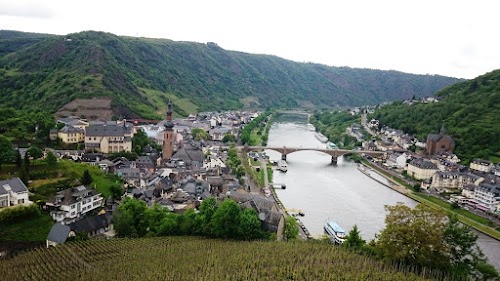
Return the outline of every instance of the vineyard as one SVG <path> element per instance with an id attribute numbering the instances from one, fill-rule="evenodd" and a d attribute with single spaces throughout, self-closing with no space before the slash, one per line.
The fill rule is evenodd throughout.
<path id="1" fill-rule="evenodd" d="M 397 266 L 353 253 L 320 241 L 298 242 L 252 242 L 228 241 L 190 237 L 170 237 L 162 238 L 95 240 L 70 243 L 47 249 L 38 249 L 23 253 L 0 262 L 0 280 L 16 280 L 413 280 L 446 279 L 437 272 L 428 271 L 417 275 L 412 268 Z"/>

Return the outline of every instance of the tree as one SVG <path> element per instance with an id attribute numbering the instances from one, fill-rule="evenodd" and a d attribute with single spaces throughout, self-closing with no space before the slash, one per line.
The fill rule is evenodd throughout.
<path id="1" fill-rule="evenodd" d="M 117 200 L 120 199 L 124 192 L 123 188 L 118 184 L 114 184 L 110 186 L 110 191 L 112 195 L 112 198 Z"/>
<path id="2" fill-rule="evenodd" d="M 261 235 L 261 222 L 259 219 L 257 214 L 254 209 L 247 208 L 240 212 L 239 219 L 238 228 L 238 235 L 240 239 L 247 240 L 251 240 L 259 238 Z"/>
<path id="3" fill-rule="evenodd" d="M 93 179 L 88 170 L 89 169 L 86 169 L 83 174 L 81 178 L 80 179 L 81 184 L 86 186 L 90 185 L 93 181 Z"/>
<path id="4" fill-rule="evenodd" d="M 230 199 L 226 199 L 220 203 L 215 212 L 211 220 L 212 228 L 212 232 L 216 237 L 223 238 L 233 238 L 237 237 L 238 225 L 239 221 L 240 208 L 236 202 Z"/>
<path id="5" fill-rule="evenodd" d="M 394 261 L 426 267 L 431 267 L 446 268 L 448 263 L 446 254 L 447 250 L 446 246 L 442 241 L 442 237 L 447 225 L 447 217 L 445 213 L 437 210 L 432 209 L 422 204 L 418 205 L 413 209 L 400 203 L 394 206 L 385 206 L 388 213 L 385 220 L 386 227 L 377 238 L 376 245 L 377 249 L 383 258 Z"/>
<path id="6" fill-rule="evenodd" d="M 191 132 L 193 139 L 198 140 L 196 141 L 203 140 L 208 140 L 208 134 L 205 130 L 198 128 L 192 128 Z"/>
<path id="7" fill-rule="evenodd" d="M 22 161 L 22 157 L 19 151 L 20 150 L 15 150 L 15 160 L 16 166 L 17 168 L 21 168 L 23 162 Z"/>
<path id="8" fill-rule="evenodd" d="M 0 169 L 2 165 L 3 164 L 12 162 L 14 157 L 14 150 L 10 141 L 5 137 L 1 135 L 0 136 Z"/>
<path id="9" fill-rule="evenodd" d="M 126 210 L 120 210 L 113 218 L 113 222 L 114 228 L 118 237 L 137 237 L 137 231 L 135 227 L 134 220 L 133 216 L 131 212 Z"/>
<path id="10" fill-rule="evenodd" d="M 345 239 L 344 243 L 341 245 L 345 248 L 353 249 L 355 250 L 359 250 L 363 248 L 363 247 L 366 243 L 366 241 L 361 238 L 360 233 L 357 227 L 357 225 L 354 225 L 353 229 L 349 232 Z"/>
<path id="11" fill-rule="evenodd" d="M 211 222 L 213 215 L 215 212 L 217 208 L 217 202 L 214 196 L 206 199 L 204 199 L 199 208 L 199 212 L 197 218 L 199 231 L 202 234 L 210 236 L 212 235 L 212 227 Z"/>
<path id="12" fill-rule="evenodd" d="M 29 175 L 27 171 L 25 166 L 23 165 L 20 170 L 19 173 L 19 177 L 22 182 L 28 187 L 29 181 Z"/>
<path id="13" fill-rule="evenodd" d="M 385 206 L 389 213 L 386 218 L 386 227 L 377 237 L 375 244 L 375 249 L 381 257 L 393 261 L 421 267 L 435 268 L 446 271 L 451 271 L 457 276 L 465 278 L 472 275 L 477 276 L 492 276 L 491 268 L 485 265 L 486 261 L 476 244 L 477 237 L 470 228 L 460 223 L 455 216 L 448 216 L 445 212 L 433 209 L 421 204 L 412 209 L 400 203 L 395 206 Z"/>
<path id="14" fill-rule="evenodd" d="M 124 218 L 126 219 L 127 223 L 131 224 L 133 232 L 136 237 L 141 237 L 145 235 L 147 231 L 147 220 L 144 218 L 147 207 L 145 202 L 134 198 L 126 198 L 120 205 L 118 208 L 118 212 L 123 213 Z M 131 219 L 132 220 L 127 216 L 130 215 Z M 132 237 L 131 235 L 126 237 Z"/>
<path id="15" fill-rule="evenodd" d="M 136 134 L 132 137 L 132 146 L 134 151 L 137 155 L 141 155 L 142 153 L 143 147 L 147 145 L 149 142 L 147 134 L 143 131 L 142 130 L 138 130 Z"/>
<path id="16" fill-rule="evenodd" d="M 45 160 L 48 166 L 53 167 L 57 165 L 57 158 L 54 154 L 53 152 L 49 151 L 47 154 L 46 158 Z"/>
<path id="17" fill-rule="evenodd" d="M 233 135 L 229 133 L 226 133 L 223 138 L 222 141 L 224 143 L 232 142 L 236 142 L 236 137 Z"/>
<path id="18" fill-rule="evenodd" d="M 42 158 L 43 154 L 43 151 L 38 147 L 34 145 L 33 145 L 28 148 L 27 152 L 29 155 L 31 157 L 36 160 L 37 159 Z"/>
<path id="19" fill-rule="evenodd" d="M 294 240 L 298 238 L 299 231 L 299 227 L 297 222 L 294 217 L 288 216 L 287 216 L 285 220 L 284 237 L 286 241 L 290 240 Z"/>

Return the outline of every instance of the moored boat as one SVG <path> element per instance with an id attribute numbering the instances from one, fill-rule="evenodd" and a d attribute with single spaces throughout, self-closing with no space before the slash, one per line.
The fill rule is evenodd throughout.
<path id="1" fill-rule="evenodd" d="M 330 239 L 336 244 L 342 244 L 344 241 L 346 236 L 346 232 L 334 221 L 330 220 L 325 223 L 324 228 L 325 234 L 327 234 Z"/>
<path id="2" fill-rule="evenodd" d="M 277 164 L 278 170 L 282 171 L 283 172 L 287 172 L 287 164 L 285 160 L 279 160 Z"/>

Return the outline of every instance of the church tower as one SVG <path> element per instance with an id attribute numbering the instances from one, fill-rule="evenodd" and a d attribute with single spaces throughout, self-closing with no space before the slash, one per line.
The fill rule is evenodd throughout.
<path id="1" fill-rule="evenodd" d="M 169 101 L 166 116 L 166 121 L 164 124 L 165 129 L 164 132 L 163 148 L 162 151 L 163 152 L 162 156 L 162 160 L 165 161 L 171 158 L 173 154 L 174 146 L 174 132 L 173 130 L 174 124 L 172 121 L 172 103 L 173 102 Z"/>

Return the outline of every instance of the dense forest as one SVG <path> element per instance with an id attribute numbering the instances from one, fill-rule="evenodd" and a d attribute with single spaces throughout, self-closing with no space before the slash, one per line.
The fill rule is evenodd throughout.
<path id="1" fill-rule="evenodd" d="M 489 159 L 499 162 L 500 143 L 498 139 L 500 132 L 500 69 L 480 76 L 473 80 L 459 83 L 442 90 L 437 95 L 439 102 L 426 104 L 420 103 L 410 105 L 397 102 L 379 108 L 371 117 L 380 120 L 381 124 L 394 128 L 400 129 L 410 134 L 414 134 L 421 139 L 425 139 L 429 133 L 438 133 L 441 127 L 445 127 L 447 133 L 454 138 L 456 145 L 455 153 L 466 163 L 475 158 Z"/>
<path id="2" fill-rule="evenodd" d="M 63 105 L 77 98 L 110 97 L 113 101 L 113 109 L 125 117 L 159 118 L 168 98 L 184 102 L 192 102 L 198 111 L 246 108 L 291 107 L 324 107 L 375 104 L 386 101 L 400 100 L 414 96 L 419 97 L 432 95 L 439 90 L 460 80 L 457 79 L 435 75 L 416 75 L 399 72 L 343 67 L 333 67 L 310 63 L 299 63 L 267 55 L 257 55 L 225 50 L 214 43 L 177 42 L 165 39 L 155 39 L 118 36 L 108 33 L 89 31 L 62 36 L 5 31 L 0 31 L 0 104 L 22 109 L 43 108 L 53 113 Z"/>

